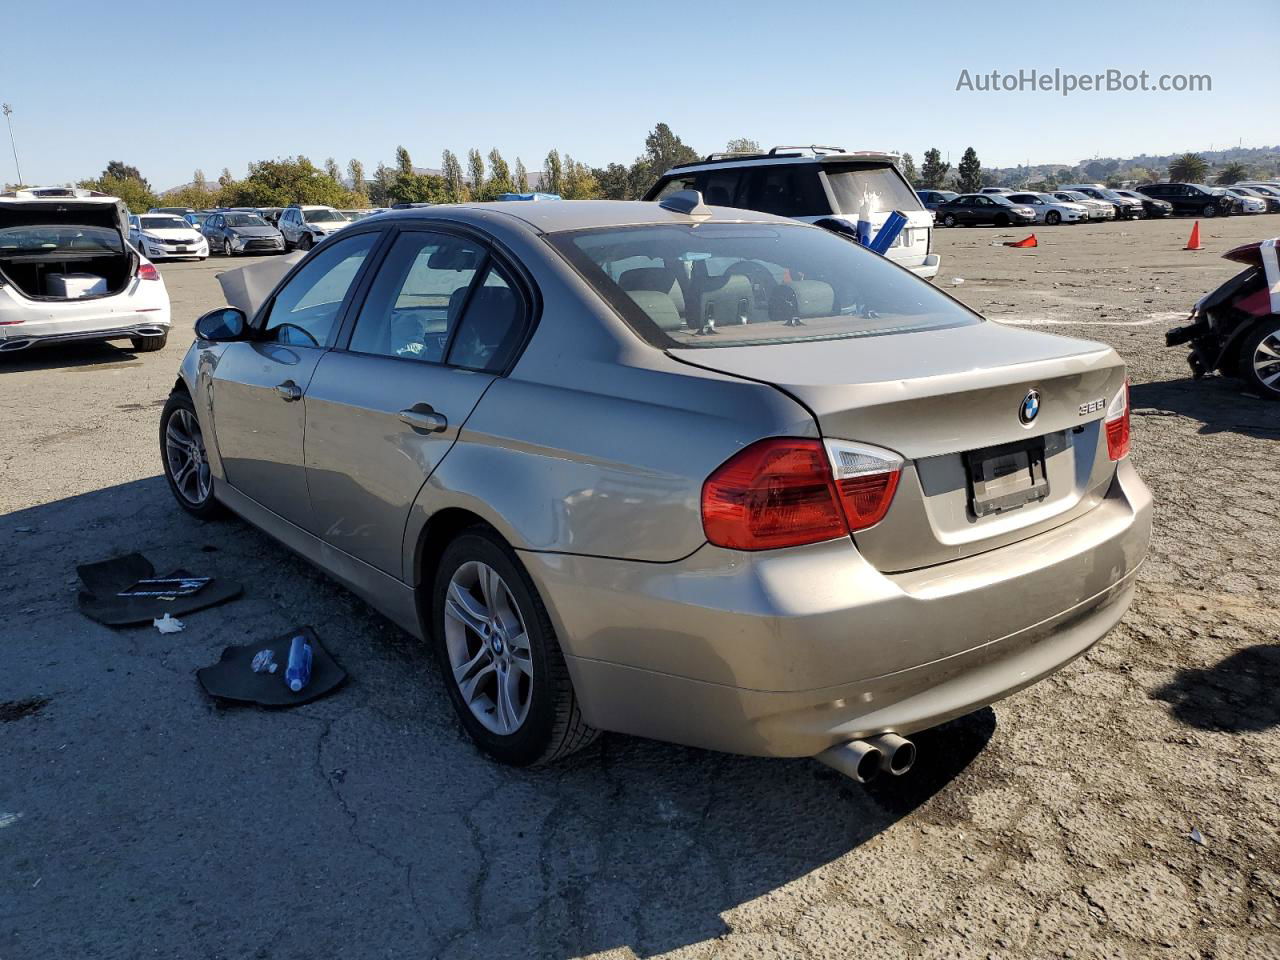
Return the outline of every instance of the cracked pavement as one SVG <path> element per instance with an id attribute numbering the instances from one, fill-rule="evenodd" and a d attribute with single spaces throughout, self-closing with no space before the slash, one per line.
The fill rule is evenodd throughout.
<path id="1" fill-rule="evenodd" d="M 0 707 L 0 960 L 25 958 L 606 957 L 893 957 L 1280 958 L 1280 694 L 1280 574 L 1277 569 L 1280 407 L 1243 396 L 1229 381 L 1191 382 L 1181 349 L 1163 348 L 1163 333 L 1197 298 L 1238 269 L 1216 255 L 1243 241 L 1280 233 L 1280 216 L 1202 222 L 1205 253 L 1182 252 L 1189 220 L 1038 229 L 1037 250 L 992 248 L 1014 231 L 937 230 L 942 286 L 994 318 L 1112 342 L 1128 360 L 1133 380 L 1134 458 L 1157 499 L 1154 545 L 1133 610 L 1103 644 L 1056 676 L 1002 703 L 917 738 L 921 760 L 909 776 L 858 787 L 812 761 L 744 759 L 612 735 L 555 768 L 514 772 L 482 759 L 457 727 L 434 663 L 421 646 L 301 560 L 238 520 L 201 525 L 175 507 L 160 474 L 156 424 L 196 314 L 221 302 L 214 275 L 225 263 L 162 265 L 174 304 L 175 332 L 163 353 L 134 355 L 120 346 L 80 346 L 0 359 Z M 101 627 L 75 612 L 75 565 L 139 549 L 157 564 L 242 580 L 244 599 L 188 616 L 183 634 Z M 335 695 L 289 711 L 217 706 L 202 694 L 193 675 L 229 645 L 272 636 L 309 623 L 351 677 Z"/>

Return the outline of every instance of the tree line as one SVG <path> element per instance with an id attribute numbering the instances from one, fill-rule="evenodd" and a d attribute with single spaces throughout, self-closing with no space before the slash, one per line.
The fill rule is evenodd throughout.
<path id="1" fill-rule="evenodd" d="M 190 183 L 158 195 L 135 166 L 112 160 L 99 177 L 80 181 L 78 185 L 121 197 L 134 213 L 156 206 L 178 206 L 205 209 L 221 206 L 286 206 L 292 203 L 328 205 L 343 209 L 387 206 L 399 202 L 453 203 L 492 200 L 506 193 L 528 193 L 533 188 L 569 199 L 639 199 L 668 168 L 701 159 L 700 153 L 682 141 L 666 123 L 657 123 L 645 138 L 643 149 L 630 163 L 615 162 L 593 168 L 554 148 L 542 159 L 535 184 L 520 156 L 510 165 L 496 146 L 485 154 L 475 147 L 466 152 L 465 162 L 450 149 L 443 150 L 439 173 L 416 169 L 406 146 L 396 147 L 394 165 L 379 163 L 370 178 L 360 160 L 350 159 L 344 171 L 331 156 L 319 168 L 303 155 L 249 163 L 246 176 L 237 180 L 227 168 L 212 182 L 197 168 Z M 1031 190 L 1050 190 L 1081 176 L 1116 186 L 1123 181 L 1159 180 L 1157 172 L 1144 168 L 1111 168 L 1094 170 L 1094 162 L 1064 169 L 1066 180 L 1052 173 L 1033 180 L 1029 172 L 984 170 L 974 147 L 969 146 L 954 169 L 935 146 L 925 151 L 919 169 L 908 151 L 899 155 L 898 167 L 914 188 L 975 192 L 986 186 L 1017 186 Z M 1198 154 L 1187 153 L 1170 161 L 1167 172 L 1170 180 L 1200 182 L 1210 176 L 1210 164 Z M 1231 184 L 1250 177 L 1248 166 L 1232 161 L 1217 171 L 1217 183 Z M 728 153 L 760 153 L 758 141 L 738 137 L 725 145 Z"/>

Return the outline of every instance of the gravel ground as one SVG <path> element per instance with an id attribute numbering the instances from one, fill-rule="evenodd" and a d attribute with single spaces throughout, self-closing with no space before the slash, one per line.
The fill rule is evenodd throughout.
<path id="1" fill-rule="evenodd" d="M 1240 242 L 1280 233 L 1280 216 L 1203 222 L 1204 253 L 1183 252 L 1188 220 L 1041 229 L 1034 251 L 992 247 L 1016 233 L 986 229 L 938 230 L 942 285 L 994 319 L 1112 342 L 1131 363 L 1136 462 L 1157 498 L 1154 544 L 1132 612 L 1094 652 L 1028 691 L 917 739 L 922 759 L 909 776 L 860 788 L 811 761 L 747 760 L 612 735 L 558 768 L 518 773 L 487 763 L 463 740 L 432 664 L 416 642 L 282 548 L 237 520 L 201 526 L 174 506 L 159 474 L 157 419 L 197 313 L 220 302 L 216 261 L 162 266 L 174 303 L 176 333 L 163 353 L 134 355 L 119 346 L 80 346 L 0 359 L 0 704 L 0 958 L 616 957 L 895 957 L 1280 958 L 1280 693 L 1280 628 L 1276 612 L 1280 407 L 1243 396 L 1232 382 L 1190 380 L 1181 349 L 1163 348 L 1163 333 L 1198 297 L 1237 270 L 1217 255 Z M 138 549 L 157 562 L 243 580 L 243 600 L 188 617 L 184 634 L 101 628 L 74 611 L 75 565 Z M 310 623 L 353 678 L 336 696 L 287 712 L 216 708 L 199 692 L 193 674 L 230 644 L 271 636 Z"/>

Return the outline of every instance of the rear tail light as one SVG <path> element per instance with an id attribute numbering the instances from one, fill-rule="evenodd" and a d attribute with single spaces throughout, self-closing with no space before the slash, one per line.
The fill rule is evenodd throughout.
<path id="1" fill-rule="evenodd" d="M 1109 458 L 1113 461 L 1122 460 L 1130 451 L 1131 431 L 1128 389 L 1127 381 L 1109 405 L 1105 421 L 1105 426 Z"/>
<path id="2" fill-rule="evenodd" d="M 160 275 L 155 266 L 150 263 L 140 262 L 137 273 L 137 277 L 142 280 L 150 280 L 155 281 L 160 279 Z"/>
<path id="3" fill-rule="evenodd" d="M 842 442 L 795 438 L 768 438 L 745 448 L 714 471 L 703 485 L 701 506 L 704 530 L 710 543 L 731 549 L 760 550 L 801 545 L 839 538 L 880 521 L 887 511 L 897 486 L 902 460 L 890 452 Z"/>

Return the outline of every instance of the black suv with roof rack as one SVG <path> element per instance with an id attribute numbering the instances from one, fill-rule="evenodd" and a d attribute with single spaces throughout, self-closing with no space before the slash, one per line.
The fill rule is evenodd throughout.
<path id="1" fill-rule="evenodd" d="M 810 222 L 833 218 L 851 224 L 866 219 L 873 232 L 879 229 L 893 210 L 907 217 L 907 224 L 885 255 L 920 276 L 931 280 L 939 270 L 940 257 L 930 252 L 934 219 L 897 168 L 895 154 L 870 151 L 847 151 L 836 146 L 777 146 L 762 154 L 712 154 L 700 161 L 677 166 L 666 172 L 643 198 L 648 201 L 659 201 L 681 190 L 699 190 L 707 204 L 753 210 Z"/>

